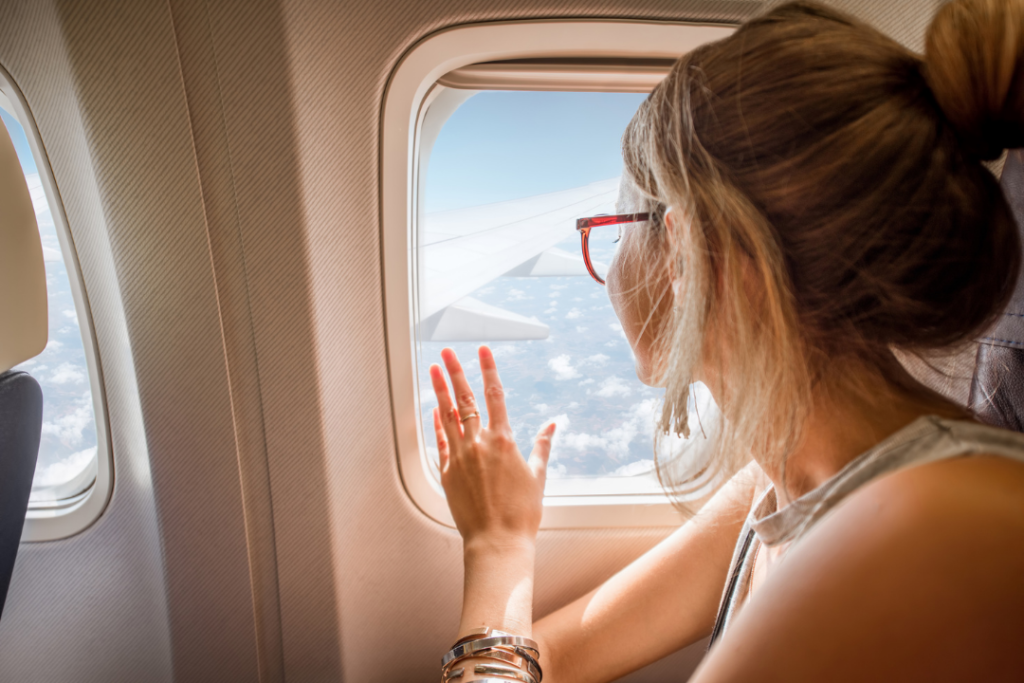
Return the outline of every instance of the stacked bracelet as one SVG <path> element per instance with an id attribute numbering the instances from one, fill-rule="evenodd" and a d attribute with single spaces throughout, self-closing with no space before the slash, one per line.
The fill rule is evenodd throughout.
<path id="1" fill-rule="evenodd" d="M 504 677 L 500 679 L 475 679 L 479 681 L 494 681 L 494 683 L 506 683 L 510 679 L 524 683 L 541 683 L 543 674 L 539 664 L 539 649 L 535 640 L 487 628 L 476 630 L 460 639 L 442 659 L 442 683 L 461 678 L 465 673 L 465 668 L 455 666 L 468 658 L 495 660 L 495 663 L 479 663 L 474 665 L 473 673 Z"/>
<path id="2" fill-rule="evenodd" d="M 456 665 L 469 658 L 482 658 L 495 660 L 515 666 L 521 671 L 525 671 L 539 683 L 543 674 L 537 661 L 528 653 L 524 651 L 514 654 L 502 649 L 494 647 L 473 651 L 451 660 L 442 667 L 442 680 L 444 681 L 462 676 L 462 669 L 455 669 Z"/>

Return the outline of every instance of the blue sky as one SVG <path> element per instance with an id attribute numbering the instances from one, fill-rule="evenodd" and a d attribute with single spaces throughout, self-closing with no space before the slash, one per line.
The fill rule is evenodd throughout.
<path id="1" fill-rule="evenodd" d="M 510 422 L 521 451 L 529 454 L 536 431 L 549 420 L 558 423 L 548 477 L 626 476 L 649 470 L 652 461 L 654 422 L 662 391 L 643 386 L 636 378 L 632 353 L 603 288 L 584 274 L 578 277 L 499 277 L 470 294 L 479 301 L 543 322 L 551 332 L 545 340 L 491 343 L 505 389 Z M 570 189 L 620 175 L 622 166 L 620 144 L 622 133 L 645 96 L 638 94 L 606 93 L 484 92 L 469 99 L 447 122 L 433 147 L 424 198 L 427 212 L 481 205 Z M 444 346 L 452 346 L 462 360 L 471 384 L 479 392 L 481 383 L 475 343 L 420 342 L 419 374 L 422 426 L 428 450 L 434 457 L 431 410 L 436 404 L 426 371 Z M 595 258 L 608 263 L 616 247 L 599 241 L 593 244 Z M 568 253 L 579 254 L 579 239 L 574 234 L 558 246 Z"/>
<path id="2" fill-rule="evenodd" d="M 425 208 L 428 213 L 519 198 L 577 187 L 596 181 L 617 177 L 621 172 L 620 136 L 646 94 L 622 93 L 503 92 L 479 93 L 464 103 L 445 124 L 432 151 L 427 177 Z"/>
<path id="3" fill-rule="evenodd" d="M 25 173 L 29 174 L 37 172 L 37 168 L 29 146 L 27 138 L 21 126 L 14 117 L 4 110 L 0 108 L 0 115 L 5 125 L 14 144 L 17 155 Z"/>

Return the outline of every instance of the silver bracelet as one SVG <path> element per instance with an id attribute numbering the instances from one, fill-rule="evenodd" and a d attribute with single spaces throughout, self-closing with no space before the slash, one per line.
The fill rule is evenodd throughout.
<path id="1" fill-rule="evenodd" d="M 502 635 L 469 641 L 455 646 L 442 657 L 442 666 L 458 657 L 483 649 L 498 646 L 503 646 L 513 648 L 521 648 L 532 652 L 534 660 L 539 658 L 538 644 L 534 640 L 518 636 Z"/>
<path id="2" fill-rule="evenodd" d="M 461 662 L 470 658 L 492 659 L 515 666 L 520 670 L 524 670 L 539 682 L 542 680 L 543 673 L 538 663 L 524 650 L 520 650 L 516 655 L 502 648 L 494 647 L 465 654 L 452 660 L 442 667 L 442 681 L 447 679 L 444 677 L 455 678 L 454 673 L 449 674 L 448 671 L 454 671 L 454 667 Z"/>
<path id="3" fill-rule="evenodd" d="M 474 673 L 497 675 L 520 681 L 523 683 L 539 683 L 532 675 L 514 667 L 503 665 L 496 665 L 478 664 L 474 666 Z"/>
<path id="4" fill-rule="evenodd" d="M 516 653 L 527 661 L 528 665 L 528 669 L 535 669 L 536 673 L 531 670 L 530 672 L 535 675 L 539 683 L 543 677 L 543 672 L 537 659 L 526 650 L 522 648 L 517 647 L 513 648 Z"/>

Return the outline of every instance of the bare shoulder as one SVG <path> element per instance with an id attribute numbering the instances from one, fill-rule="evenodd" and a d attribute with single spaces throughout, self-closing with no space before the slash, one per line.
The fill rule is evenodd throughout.
<path id="1" fill-rule="evenodd" d="M 1021 680 L 1024 669 L 1024 564 L 1024 463 L 994 456 L 973 456 L 913 467 L 882 477 L 852 494 L 791 551 L 751 601 L 722 642 L 711 652 L 694 681 L 904 681 Z"/>

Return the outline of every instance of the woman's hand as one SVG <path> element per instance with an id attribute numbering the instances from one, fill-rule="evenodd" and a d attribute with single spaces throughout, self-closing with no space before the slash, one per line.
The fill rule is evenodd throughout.
<path id="1" fill-rule="evenodd" d="M 528 461 L 524 460 L 515 443 L 505 407 L 504 394 L 492 353 L 488 347 L 480 346 L 479 353 L 489 424 L 484 428 L 475 398 L 454 351 L 447 347 L 441 354 L 451 380 L 455 398 L 453 403 L 441 368 L 437 364 L 430 366 L 430 375 L 439 406 L 433 413 L 440 464 L 441 480 L 452 515 L 467 548 L 478 543 L 503 545 L 534 541 L 540 524 L 546 470 L 555 424 L 550 424 L 541 431 Z"/>

